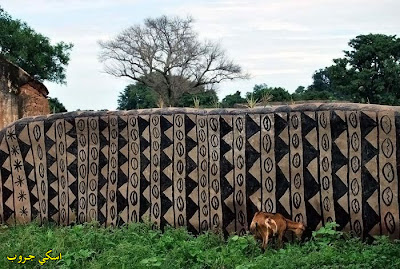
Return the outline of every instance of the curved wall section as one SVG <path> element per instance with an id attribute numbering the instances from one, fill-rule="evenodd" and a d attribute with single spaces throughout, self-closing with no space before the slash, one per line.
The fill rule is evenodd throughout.
<path id="1" fill-rule="evenodd" d="M 51 221 L 65 226 L 74 222 L 98 221 L 107 227 L 149 219 L 161 228 L 167 226 L 185 226 L 194 234 L 211 229 L 219 229 L 226 233 L 245 233 L 255 211 L 279 212 L 291 219 L 302 222 L 314 230 L 329 221 L 336 221 L 342 230 L 351 231 L 362 237 L 383 234 L 399 239 L 398 161 L 399 157 L 400 107 L 347 104 L 308 104 L 293 106 L 279 106 L 260 109 L 203 110 L 187 109 L 161 109 L 109 112 L 77 112 L 22 119 L 0 131 L 0 220 L 7 224 L 24 223 L 37 219 L 41 222 Z"/>

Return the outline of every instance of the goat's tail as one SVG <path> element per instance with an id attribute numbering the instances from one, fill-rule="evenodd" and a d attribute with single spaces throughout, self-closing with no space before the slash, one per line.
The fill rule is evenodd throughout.
<path id="1" fill-rule="evenodd" d="M 255 234 L 256 230 L 257 232 L 258 223 L 254 221 L 253 221 L 250 226 L 250 232 L 253 234 Z"/>
<path id="2" fill-rule="evenodd" d="M 304 231 L 306 228 L 306 226 L 301 222 L 297 222 L 287 219 L 286 220 L 287 226 L 290 228 L 300 229 Z"/>

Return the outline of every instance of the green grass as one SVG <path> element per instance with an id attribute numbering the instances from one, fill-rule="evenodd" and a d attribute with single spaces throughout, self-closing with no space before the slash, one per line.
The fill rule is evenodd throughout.
<path id="1" fill-rule="evenodd" d="M 169 228 L 163 232 L 151 229 L 150 225 L 141 223 L 115 229 L 99 228 L 92 224 L 82 225 L 76 225 L 71 227 L 41 226 L 30 224 L 25 226 L 7 227 L 0 227 L 0 268 L 131 268 L 282 268 L 400 268 L 400 242 L 389 240 L 385 237 L 380 237 L 372 244 L 367 244 L 355 238 L 348 238 L 344 241 L 343 234 L 333 231 L 331 226 L 314 233 L 313 239 L 304 243 L 287 243 L 283 249 L 277 250 L 270 247 L 266 252 L 262 253 L 257 242 L 250 236 L 232 236 L 226 240 L 219 235 L 211 233 L 203 234 L 197 237 L 191 235 L 183 229 L 175 229 Z M 51 249 L 52 258 L 62 252 L 62 259 L 58 261 L 49 260 L 41 267 L 37 260 L 45 257 L 45 253 Z M 36 258 L 23 264 L 18 264 L 18 259 L 12 263 L 7 258 L 16 255 L 26 257 L 33 254 Z"/>

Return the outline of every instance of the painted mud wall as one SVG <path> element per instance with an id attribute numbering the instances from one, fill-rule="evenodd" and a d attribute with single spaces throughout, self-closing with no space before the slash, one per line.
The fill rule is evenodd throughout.
<path id="1" fill-rule="evenodd" d="M 210 229 L 222 229 L 224 233 L 245 233 L 255 211 L 260 208 L 269 212 L 279 212 L 314 229 L 329 221 L 336 221 L 342 230 L 353 231 L 360 236 L 383 234 L 399 239 L 398 161 L 399 157 L 400 108 L 383 106 L 344 104 L 308 104 L 293 106 L 281 106 L 248 110 L 228 110 L 162 109 L 110 112 L 76 112 L 22 119 L 0 131 L 0 220 L 8 224 L 29 222 L 36 219 L 42 222 L 53 221 L 64 225 L 95 220 L 106 226 L 120 225 L 148 218 L 162 228 L 166 226 L 187 226 L 190 231 L 196 233 Z"/>

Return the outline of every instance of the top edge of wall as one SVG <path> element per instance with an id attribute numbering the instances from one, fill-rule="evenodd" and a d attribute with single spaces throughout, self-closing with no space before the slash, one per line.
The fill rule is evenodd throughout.
<path id="1" fill-rule="evenodd" d="M 51 120 L 81 117 L 94 117 L 112 115 L 124 116 L 135 115 L 161 115 L 184 114 L 209 115 L 226 115 L 249 114 L 260 114 L 286 112 L 317 111 L 337 110 L 346 111 L 352 111 L 356 110 L 363 111 L 395 111 L 400 112 L 400 106 L 377 105 L 371 104 L 345 103 L 304 103 L 306 104 L 284 105 L 276 105 L 263 107 L 249 108 L 218 108 L 206 109 L 184 108 L 171 107 L 165 108 L 140 109 L 136 110 L 97 111 L 77 111 L 53 114 L 49 115 L 22 118 L 9 125 L 17 124 L 41 120 Z"/>

